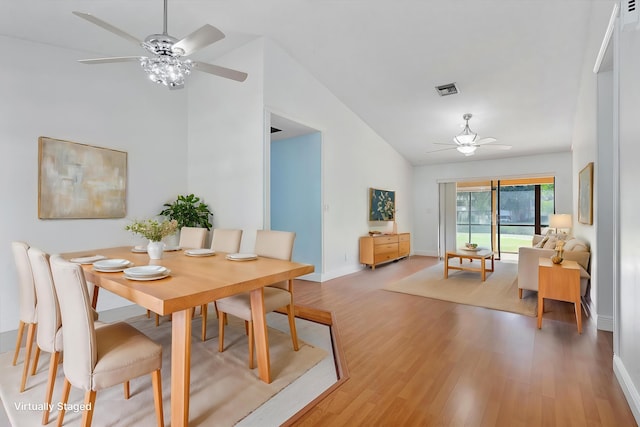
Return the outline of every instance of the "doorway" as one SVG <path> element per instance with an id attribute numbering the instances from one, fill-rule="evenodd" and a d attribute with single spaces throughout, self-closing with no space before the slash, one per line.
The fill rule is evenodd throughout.
<path id="1" fill-rule="evenodd" d="M 319 282 L 322 271 L 322 190 L 321 168 L 322 136 L 320 131 L 272 113 L 270 117 L 269 171 L 268 202 L 268 220 L 270 230 L 294 231 L 296 235 L 292 259 L 297 262 L 314 264 L 315 272 L 303 278 Z"/>

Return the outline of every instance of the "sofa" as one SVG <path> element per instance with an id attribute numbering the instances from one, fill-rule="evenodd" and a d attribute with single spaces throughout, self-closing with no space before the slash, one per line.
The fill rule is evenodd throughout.
<path id="1" fill-rule="evenodd" d="M 564 240 L 564 259 L 575 261 L 580 265 L 580 290 L 581 296 L 585 296 L 588 288 L 590 277 L 589 271 L 590 251 L 587 243 L 579 239 L 566 235 L 546 234 L 548 235 L 534 235 L 532 241 L 532 246 L 519 247 L 518 270 L 518 288 L 519 298 L 522 298 L 524 289 L 538 291 L 538 268 L 539 258 L 544 257 L 550 258 L 555 254 L 555 250 L 558 240 Z"/>

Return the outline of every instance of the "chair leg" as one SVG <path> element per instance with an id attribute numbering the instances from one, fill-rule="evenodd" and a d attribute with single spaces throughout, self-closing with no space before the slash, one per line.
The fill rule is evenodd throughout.
<path id="1" fill-rule="evenodd" d="M 130 389 L 129 385 L 130 385 L 129 381 L 125 381 L 123 384 L 124 397 L 127 401 L 130 397 Z"/>
<path id="2" fill-rule="evenodd" d="M 218 351 L 223 353 L 224 349 L 224 328 L 226 316 L 226 313 L 218 311 L 219 325 L 219 347 Z"/>
<path id="3" fill-rule="evenodd" d="M 96 391 L 92 390 L 85 391 L 84 408 L 85 408 L 83 412 L 81 424 L 82 427 L 90 427 L 92 423 L 93 411 L 95 404 L 96 395 Z"/>
<path id="4" fill-rule="evenodd" d="M 246 323 L 248 327 L 248 334 L 249 356 L 249 368 L 252 369 L 254 368 L 254 337 L 253 322 L 251 321 L 246 322 Z"/>
<path id="5" fill-rule="evenodd" d="M 157 314 L 155 314 L 155 326 L 158 327 L 159 325 L 160 316 Z"/>
<path id="6" fill-rule="evenodd" d="M 201 307 L 202 328 L 201 337 L 202 341 L 206 341 L 206 328 L 207 324 L 208 308 L 208 304 L 203 304 Z"/>
<path id="7" fill-rule="evenodd" d="M 523 297 L 523 290 L 524 289 L 520 288 L 519 287 L 518 292 L 519 299 L 522 299 Z"/>
<path id="8" fill-rule="evenodd" d="M 150 318 L 150 312 L 151 314 L 150 310 L 147 309 L 146 313 L 146 317 L 149 318 Z"/>
<path id="9" fill-rule="evenodd" d="M 288 315 L 290 330 L 294 351 L 298 351 L 299 350 L 295 320 L 295 309 L 292 303 L 291 305 L 287 306 L 286 310 Z"/>
<path id="10" fill-rule="evenodd" d="M 50 416 L 49 405 L 51 404 L 52 396 L 56 378 L 58 365 L 60 358 L 60 352 L 53 352 L 50 356 L 49 370 L 48 377 L 47 387 L 45 397 L 45 407 L 43 411 L 42 424 L 43 425 L 49 424 L 49 414 Z"/>
<path id="11" fill-rule="evenodd" d="M 157 423 L 158 427 L 164 427 L 163 402 L 162 397 L 161 373 L 160 368 L 152 373 L 152 380 L 154 396 L 154 400 Z"/>
<path id="12" fill-rule="evenodd" d="M 25 357 L 24 363 L 23 374 L 20 387 L 20 392 L 24 392 L 26 384 L 27 376 L 29 369 L 30 360 L 31 356 L 31 352 L 35 336 L 37 324 L 33 323 L 30 323 L 28 328 L 27 337 Z"/>
<path id="13" fill-rule="evenodd" d="M 66 405 L 68 401 L 69 394 L 71 386 L 70 382 L 65 378 L 63 386 L 58 415 L 57 422 L 57 427 L 61 427 L 63 424 L 64 417 L 66 409 Z"/>
<path id="14" fill-rule="evenodd" d="M 39 346 L 36 345 L 36 349 L 35 353 L 31 371 L 31 376 L 34 376 L 36 372 L 39 361 L 40 351 L 41 351 L 39 347 Z"/>
<path id="15" fill-rule="evenodd" d="M 14 366 L 16 365 L 24 333 L 25 322 L 24 324 L 24 322 L 20 320 L 19 323 L 18 331 L 15 350 L 14 356 L 12 364 Z"/>

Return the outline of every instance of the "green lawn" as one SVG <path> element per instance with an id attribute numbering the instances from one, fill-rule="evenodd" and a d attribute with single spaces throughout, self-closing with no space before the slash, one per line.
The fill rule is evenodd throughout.
<path id="1" fill-rule="evenodd" d="M 507 253 L 511 252 L 516 253 L 518 252 L 518 248 L 522 246 L 531 246 L 532 237 L 531 235 L 501 234 L 501 251 Z M 491 236 L 490 233 L 475 233 L 473 243 L 477 243 L 481 247 L 490 248 L 490 240 Z M 467 241 L 468 235 L 467 233 L 457 233 L 457 247 L 462 248 Z"/>

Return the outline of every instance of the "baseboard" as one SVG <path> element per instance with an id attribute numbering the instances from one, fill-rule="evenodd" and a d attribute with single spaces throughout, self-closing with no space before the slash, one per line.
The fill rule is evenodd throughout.
<path id="1" fill-rule="evenodd" d="M 346 266 L 336 270 L 329 272 L 321 274 L 321 282 L 330 280 L 347 275 L 361 271 L 364 267 L 359 264 L 353 265 Z"/>
<path id="2" fill-rule="evenodd" d="M 322 280 L 322 274 L 317 272 L 316 272 L 305 275 L 296 278 L 296 280 L 301 280 L 317 282 L 321 282 Z"/>
<path id="3" fill-rule="evenodd" d="M 613 367 L 614 373 L 621 387 L 636 421 L 636 423 L 640 424 L 640 395 L 621 359 L 618 356 L 614 354 L 613 363 Z"/>
<path id="4" fill-rule="evenodd" d="M 612 316 L 605 316 L 596 314 L 596 321 L 597 329 L 605 331 L 612 332 L 614 331 L 614 320 Z"/>
<path id="5" fill-rule="evenodd" d="M 438 253 L 437 249 L 436 251 L 430 250 L 432 251 L 425 251 L 417 250 L 412 253 L 414 255 L 425 256 L 434 257 L 438 257 Z"/>

